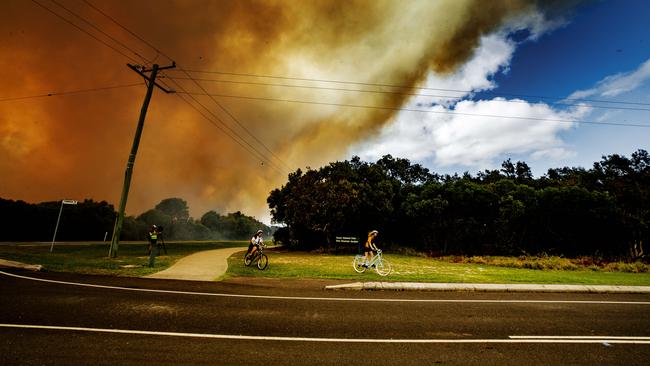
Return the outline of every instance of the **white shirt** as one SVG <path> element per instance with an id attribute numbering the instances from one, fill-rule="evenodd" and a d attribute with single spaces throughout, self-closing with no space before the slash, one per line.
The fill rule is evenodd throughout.
<path id="1" fill-rule="evenodd" d="M 261 236 L 254 236 L 251 240 L 251 242 L 255 245 L 259 245 L 257 246 L 263 245 L 263 240 Z"/>

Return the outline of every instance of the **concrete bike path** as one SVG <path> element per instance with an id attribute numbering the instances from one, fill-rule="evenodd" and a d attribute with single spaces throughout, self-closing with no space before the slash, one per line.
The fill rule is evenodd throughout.
<path id="1" fill-rule="evenodd" d="M 228 266 L 227 260 L 232 254 L 245 251 L 247 247 L 235 247 L 198 252 L 182 258 L 176 263 L 165 270 L 144 277 L 147 278 L 170 279 L 204 281 L 212 281 L 225 274 Z"/>

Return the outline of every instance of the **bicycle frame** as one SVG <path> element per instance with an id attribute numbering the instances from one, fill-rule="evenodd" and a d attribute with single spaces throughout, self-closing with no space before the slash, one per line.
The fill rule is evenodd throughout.
<path id="1" fill-rule="evenodd" d="M 383 259 L 383 254 L 381 250 L 378 250 L 376 255 L 374 255 L 372 259 L 365 263 L 364 256 L 360 255 L 355 256 L 352 263 L 354 270 L 358 273 L 363 273 L 367 269 L 374 268 L 377 273 L 382 276 L 386 276 L 392 272 L 392 267 L 389 261 Z"/>
<path id="2" fill-rule="evenodd" d="M 263 249 L 264 247 L 260 245 L 261 246 L 258 246 L 253 257 L 253 259 L 257 260 L 257 257 L 261 256 L 263 253 Z"/>
<path id="3" fill-rule="evenodd" d="M 378 251 L 376 255 L 374 255 L 372 259 L 367 263 L 368 267 L 370 267 L 377 264 L 379 262 L 381 262 L 382 258 L 382 251 Z"/>
<path id="4" fill-rule="evenodd" d="M 268 265 L 268 257 L 264 254 L 263 245 L 261 245 L 255 250 L 254 254 L 250 254 L 245 255 L 244 262 L 245 266 L 249 266 L 254 263 L 257 263 L 257 268 L 260 270 L 266 269 Z"/>

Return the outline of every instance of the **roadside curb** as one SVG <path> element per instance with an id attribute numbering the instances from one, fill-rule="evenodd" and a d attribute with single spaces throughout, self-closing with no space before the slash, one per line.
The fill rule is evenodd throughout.
<path id="1" fill-rule="evenodd" d="M 478 292 L 537 292 L 582 293 L 621 293 L 644 294 L 650 294 L 650 286 L 620 286 L 598 285 L 564 285 L 542 284 L 475 284 L 453 283 L 421 283 L 399 282 L 357 282 L 355 283 L 326 286 L 325 290 L 352 290 L 363 291 L 382 290 L 405 291 L 431 291 L 448 292 L 455 291 Z"/>
<path id="2" fill-rule="evenodd" d="M 41 271 L 42 269 L 42 265 L 31 265 L 18 262 L 1 259 L 0 260 L 0 267 L 9 268 L 17 268 L 29 270 L 34 271 Z"/>

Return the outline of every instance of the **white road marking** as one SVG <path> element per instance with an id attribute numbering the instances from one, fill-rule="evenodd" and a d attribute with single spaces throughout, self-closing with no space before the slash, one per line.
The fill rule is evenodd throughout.
<path id="1" fill-rule="evenodd" d="M 595 339 L 600 340 L 643 340 L 650 341 L 650 337 L 630 336 L 510 336 L 511 339 L 582 339 L 591 340 Z"/>
<path id="2" fill-rule="evenodd" d="M 37 278 L 19 275 L 0 271 L 0 274 L 12 277 L 28 280 L 65 285 L 107 289 L 129 291 L 172 294 L 183 295 L 206 296 L 238 298 L 270 299 L 281 300 L 323 301 L 373 302 L 417 303 L 512 303 L 535 304 L 602 304 L 625 305 L 650 305 L 650 301 L 602 301 L 580 300 L 487 300 L 474 299 L 472 300 L 454 299 L 402 299 L 380 298 L 371 299 L 365 298 L 311 297 L 283 296 L 214 293 L 183 291 L 151 289 L 133 288 L 70 282 Z"/>
<path id="3" fill-rule="evenodd" d="M 514 335 L 509 339 L 374 339 L 352 338 L 327 338 L 303 337 L 257 336 L 217 334 L 150 331 L 117 329 L 54 326 L 18 324 L 0 324 L 0 328 L 36 329 L 45 330 L 71 331 L 139 335 L 165 336 L 199 338 L 241 340 L 270 341 L 309 342 L 352 343 L 400 343 L 423 344 L 448 343 L 542 343 L 599 344 L 605 342 L 612 344 L 650 344 L 648 337 L 624 337 L 625 339 L 618 337 L 579 338 L 574 339 L 560 338 L 547 339 L 539 337 L 535 338 L 513 339 Z"/>

